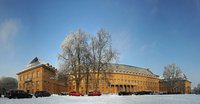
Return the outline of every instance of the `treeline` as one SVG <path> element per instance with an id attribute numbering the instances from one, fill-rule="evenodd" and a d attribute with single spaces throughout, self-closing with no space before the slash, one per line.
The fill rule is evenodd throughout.
<path id="1" fill-rule="evenodd" d="M 199 83 L 196 87 L 195 86 L 193 90 L 192 93 L 196 94 L 200 94 L 200 84 Z"/>
<path id="2" fill-rule="evenodd" d="M 4 93 L 10 89 L 17 89 L 18 84 L 17 79 L 10 77 L 0 77 L 0 93 L 2 94 L 6 94 Z"/>

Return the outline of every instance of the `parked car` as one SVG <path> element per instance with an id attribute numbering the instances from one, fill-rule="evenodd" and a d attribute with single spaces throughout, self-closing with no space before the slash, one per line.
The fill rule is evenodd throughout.
<path id="1" fill-rule="evenodd" d="M 100 91 L 93 91 L 89 92 L 88 96 L 101 96 L 101 95 Z"/>
<path id="2" fill-rule="evenodd" d="M 46 91 L 45 91 L 36 91 L 35 94 L 36 99 L 38 97 L 48 97 L 52 95 L 48 92 Z"/>
<path id="3" fill-rule="evenodd" d="M 61 92 L 60 95 L 68 95 L 68 92 Z"/>
<path id="4" fill-rule="evenodd" d="M 151 91 L 137 91 L 139 92 L 134 92 L 135 95 L 152 95 L 154 93 Z"/>
<path id="5" fill-rule="evenodd" d="M 83 96 L 85 95 L 78 92 L 74 91 L 73 91 L 69 93 L 69 96 Z"/>
<path id="6" fill-rule="evenodd" d="M 132 92 L 128 92 L 122 91 L 117 94 L 119 95 L 132 95 Z"/>
<path id="7" fill-rule="evenodd" d="M 28 93 L 23 91 L 24 90 L 10 90 L 10 91 L 6 93 L 9 95 L 6 95 L 9 99 L 14 98 L 32 98 L 32 95 Z"/>
<path id="8" fill-rule="evenodd" d="M 4 97 L 7 97 L 8 99 L 9 95 L 9 91 L 6 91 Z"/>

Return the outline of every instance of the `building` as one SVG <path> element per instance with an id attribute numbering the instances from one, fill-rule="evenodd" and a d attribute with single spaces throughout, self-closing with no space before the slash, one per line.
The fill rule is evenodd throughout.
<path id="1" fill-rule="evenodd" d="M 98 90 L 102 93 L 104 94 L 107 93 L 117 93 L 120 91 L 132 92 L 137 91 L 159 91 L 159 79 L 157 75 L 153 74 L 150 70 L 150 69 L 141 68 L 133 66 L 118 64 L 112 64 L 112 65 L 108 67 L 111 69 L 106 75 L 102 74 L 100 74 L 99 83 L 98 87 L 96 88 L 94 84 L 96 80 L 94 78 L 94 75 L 91 75 L 92 77 L 89 78 L 89 91 L 92 91 L 96 89 Z M 84 93 L 85 92 L 86 92 L 85 84 L 86 82 L 84 78 L 81 82 L 79 91 Z M 72 82 L 68 87 L 68 91 L 75 91 L 76 89 L 75 82 Z"/>
<path id="2" fill-rule="evenodd" d="M 188 80 L 181 80 L 174 82 L 174 87 L 170 87 L 169 85 L 170 83 L 162 79 L 161 79 L 159 83 L 161 93 L 162 92 L 163 92 L 171 94 L 190 94 L 191 92 L 191 82 Z"/>
<path id="3" fill-rule="evenodd" d="M 92 91 L 96 89 L 100 91 L 101 93 L 106 94 L 110 93 L 111 94 L 115 94 L 119 92 L 120 91 L 133 92 L 142 91 L 163 92 L 167 92 L 169 93 L 171 88 L 167 86 L 166 82 L 160 79 L 159 76 L 152 73 L 150 69 L 120 64 L 112 64 L 108 66 L 108 69 L 110 70 L 106 70 L 106 72 L 100 74 L 98 82 L 99 82 L 98 86 L 96 86 L 97 81 L 95 72 L 90 71 L 90 74 L 88 86 L 88 91 Z M 38 90 L 45 90 L 51 93 L 55 93 L 57 94 L 61 92 L 67 92 L 76 91 L 75 81 L 68 81 L 67 84 L 62 80 L 56 80 L 56 78 L 55 78 L 57 70 L 53 67 L 47 63 L 42 62 L 36 57 L 29 63 L 25 69 L 18 73 L 17 72 L 18 78 L 18 88 L 27 92 L 33 93 Z M 187 80 L 182 80 L 184 81 L 179 82 L 176 92 L 181 93 L 190 93 L 191 91 L 191 82 Z M 86 93 L 86 80 L 87 79 L 83 78 L 80 83 L 79 92 L 84 93 Z"/>
<path id="4" fill-rule="evenodd" d="M 23 90 L 30 93 L 34 93 L 38 90 L 45 90 L 51 93 L 58 93 L 67 91 L 67 88 L 64 82 L 65 81 L 56 80 L 55 76 L 56 74 L 57 69 L 56 69 L 47 63 L 44 63 L 42 62 L 36 57 L 28 64 L 26 68 L 21 71 L 22 72 L 17 73 L 18 77 L 18 89 Z"/>

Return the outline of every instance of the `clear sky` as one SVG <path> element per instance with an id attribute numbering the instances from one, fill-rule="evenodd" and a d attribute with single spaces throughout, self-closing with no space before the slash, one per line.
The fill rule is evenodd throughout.
<path id="1" fill-rule="evenodd" d="M 61 50 L 60 45 L 69 32 L 75 31 L 79 28 L 92 34 L 96 33 L 100 27 L 104 27 L 107 31 L 111 33 L 113 46 L 120 54 L 119 63 L 142 67 L 150 68 L 156 75 L 162 75 L 165 65 L 173 63 L 177 64 L 192 82 L 193 86 L 200 82 L 200 4 L 200 0 L 70 0 L 0 0 L 0 76 L 9 76 L 16 77 L 16 73 L 20 71 L 36 56 L 46 62 L 48 62 L 58 68 L 58 54 Z"/>

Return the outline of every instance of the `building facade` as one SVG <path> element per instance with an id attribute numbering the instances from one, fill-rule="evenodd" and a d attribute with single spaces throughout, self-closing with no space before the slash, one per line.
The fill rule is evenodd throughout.
<path id="1" fill-rule="evenodd" d="M 133 66 L 118 64 L 111 64 L 113 65 L 109 66 L 110 70 L 106 75 L 104 74 L 100 74 L 98 87 L 96 88 L 95 87 L 96 80 L 94 78 L 95 75 L 90 75 L 93 76 L 89 78 L 89 86 L 88 90 L 91 91 L 95 90 L 96 89 L 99 91 L 104 94 L 111 93 L 117 93 L 120 91 L 132 92 L 139 91 L 155 91 L 155 92 L 159 91 L 159 80 L 158 76 L 152 73 L 149 69 L 141 68 Z M 86 81 L 84 78 L 81 82 L 79 91 L 83 93 L 87 92 L 86 91 Z M 72 82 L 72 83 L 68 85 L 68 91 L 75 91 L 76 89 L 75 82 Z"/>
<path id="2" fill-rule="evenodd" d="M 108 68 L 109 70 L 105 72 L 100 74 L 98 81 L 100 83 L 96 87 L 97 79 L 95 79 L 97 75 L 91 71 L 90 72 L 90 76 L 88 82 L 88 91 L 92 91 L 97 90 L 101 92 L 103 94 L 115 94 L 119 92 L 120 91 L 133 92 L 142 91 L 163 92 L 169 92 L 171 91 L 169 87 L 170 86 L 167 86 L 166 82 L 160 79 L 159 80 L 159 76 L 152 73 L 150 69 L 120 64 L 111 64 Z M 24 70 L 18 73 L 17 72 L 18 78 L 18 89 L 23 90 L 27 92 L 34 93 L 38 90 L 45 90 L 51 93 L 59 94 L 61 92 L 67 92 L 76 91 L 75 81 L 68 81 L 67 83 L 63 80 L 56 80 L 56 78 L 55 78 L 57 70 L 53 67 L 47 63 L 45 63 L 41 62 L 37 57 L 30 62 Z M 181 93 L 191 93 L 191 82 L 187 80 L 184 80 L 180 82 L 178 86 L 179 86 L 176 90 L 176 92 Z M 79 92 L 84 93 L 86 93 L 86 80 L 87 79 L 83 78 L 80 83 Z"/>
<path id="3" fill-rule="evenodd" d="M 45 90 L 51 93 L 57 93 L 57 94 L 61 92 L 66 92 L 67 90 L 67 88 L 64 81 L 56 80 L 56 72 L 57 70 L 53 67 L 47 63 L 45 63 L 41 62 L 37 57 L 30 62 L 24 70 L 18 73 L 17 72 L 18 78 L 18 88 L 19 90 L 23 90 L 25 91 L 33 94 L 34 93 L 38 90 Z"/>
<path id="4" fill-rule="evenodd" d="M 162 92 L 168 93 L 171 94 L 190 94 L 191 92 L 191 82 L 188 80 L 181 80 L 174 82 L 174 86 L 172 87 L 171 88 L 170 83 L 164 80 L 160 80 L 159 85 L 161 93 Z"/>

